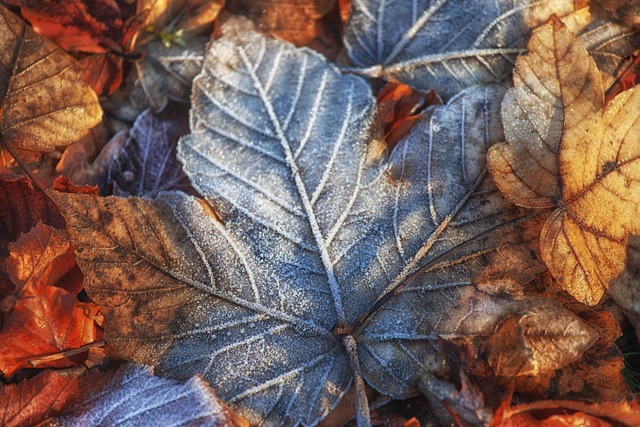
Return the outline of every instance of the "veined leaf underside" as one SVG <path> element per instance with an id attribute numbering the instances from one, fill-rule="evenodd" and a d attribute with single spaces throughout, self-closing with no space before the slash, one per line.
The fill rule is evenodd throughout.
<path id="1" fill-rule="evenodd" d="M 410 5 L 399 5 L 392 0 L 358 0 L 353 3 L 354 10 L 344 40 L 349 57 L 360 73 L 391 78 L 421 89 L 436 88 L 441 96 L 448 98 L 463 89 L 472 85 L 503 81 L 509 78 L 517 55 L 524 52 L 530 30 L 542 24 L 553 14 L 560 15 L 581 38 L 587 48 L 595 54 L 600 68 L 615 76 L 625 56 L 634 51 L 630 42 L 633 32 L 621 26 L 601 21 L 591 23 L 587 8 L 576 9 L 574 1 L 521 0 L 513 1 L 413 0 Z"/>
<path id="2" fill-rule="evenodd" d="M 503 90 L 492 86 L 468 89 L 421 121 L 387 161 L 380 149 L 380 131 L 370 90 L 358 76 L 343 76 L 317 54 L 257 35 L 236 22 L 225 25 L 223 37 L 213 43 L 205 56 L 203 71 L 194 82 L 191 134 L 180 140 L 178 154 L 195 188 L 206 197 L 223 221 L 216 221 L 200 201 L 180 193 L 163 193 L 155 200 L 59 196 L 60 205 L 68 219 L 80 262 L 86 268 L 88 292 L 103 306 L 109 307 L 111 341 L 126 357 L 156 365 L 159 371 L 184 380 L 200 372 L 222 398 L 254 422 L 317 424 L 348 390 L 353 375 L 340 337 L 331 332 L 338 323 L 353 325 L 384 293 L 426 263 L 516 215 L 485 174 L 486 148 L 503 138 L 498 113 Z M 507 258 L 508 244 L 521 241 L 516 229 L 498 239 L 481 238 L 437 262 L 428 273 L 405 288 L 373 314 L 356 338 L 366 381 L 384 393 L 400 398 L 415 393 L 419 378 L 443 367 L 434 349 L 435 338 L 491 332 L 500 315 L 527 304 L 493 296 L 472 286 L 477 275 L 492 262 Z M 141 277 L 132 277 L 125 268 L 133 264 Z"/>

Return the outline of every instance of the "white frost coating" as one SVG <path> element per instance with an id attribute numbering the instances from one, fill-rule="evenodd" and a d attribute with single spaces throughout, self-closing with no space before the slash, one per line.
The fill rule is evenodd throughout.
<path id="1" fill-rule="evenodd" d="M 156 377 L 149 372 L 149 368 L 132 364 L 121 368 L 104 388 L 88 396 L 81 396 L 81 400 L 64 416 L 57 419 L 56 424 L 64 427 L 81 426 L 93 427 L 104 426 L 129 426 L 154 425 L 173 426 L 184 425 L 220 427 L 229 425 L 225 409 L 202 379 L 195 377 L 185 383 Z"/>
<path id="2" fill-rule="evenodd" d="M 576 34 L 585 34 L 580 40 L 596 57 L 599 65 L 612 75 L 624 56 L 633 51 L 633 44 L 628 40 L 632 33 L 622 27 L 601 21 L 587 27 L 589 21 L 577 16 L 587 11 L 576 12 L 573 0 L 411 0 L 411 7 L 391 0 L 359 0 L 352 3 L 353 10 L 344 38 L 344 42 L 351 61 L 365 73 L 382 75 L 422 89 L 435 88 L 442 97 L 449 98 L 461 90 L 472 85 L 503 81 L 509 78 L 517 55 L 525 51 L 529 30 L 545 22 L 554 13 L 566 20 Z M 606 40 L 615 42 L 607 45 Z"/>
<path id="3" fill-rule="evenodd" d="M 88 239 L 87 227 L 100 228 L 107 212 L 94 212 L 98 218 L 92 220 L 77 214 L 79 209 L 95 210 L 95 197 L 63 194 L 59 198 L 77 203 L 68 218 L 77 224 L 70 227 L 79 254 L 95 254 L 91 260 L 81 257 L 84 269 L 110 281 L 106 268 L 128 263 L 149 274 L 151 283 L 135 282 L 137 293 L 127 295 L 127 319 L 118 319 L 122 324 L 146 326 L 144 335 L 128 326 L 116 340 L 142 360 L 152 356 L 158 373 L 185 380 L 201 372 L 220 398 L 258 425 L 316 425 L 338 404 L 353 382 L 350 364 L 340 337 L 331 332 L 341 320 L 351 326 L 380 298 L 386 289 L 436 257 L 505 220 L 506 202 L 484 177 L 486 147 L 503 139 L 498 111 L 504 90 L 494 86 L 468 89 L 418 123 L 387 160 L 380 152 L 375 102 L 364 79 L 343 75 L 316 53 L 263 37 L 244 28 L 237 20 L 223 26 L 224 36 L 211 44 L 201 74 L 195 79 L 190 124 L 192 133 L 179 141 L 178 154 L 194 187 L 209 201 L 223 222 L 215 221 L 203 203 L 180 192 L 162 193 L 153 202 L 137 199 L 99 199 L 112 218 L 146 230 L 126 236 L 128 240 Z M 436 266 L 382 306 L 354 336 L 360 360 L 366 382 L 386 394 L 400 398 L 412 395 L 420 378 L 432 374 L 443 364 L 434 348 L 434 337 L 489 333 L 501 315 L 514 309 L 511 300 L 490 298 L 469 285 L 501 247 L 492 240 L 478 239 Z M 124 283 L 111 283 L 107 300 L 114 294 L 122 302 Z M 166 317 L 150 323 L 147 314 L 165 311 Z M 123 202 L 127 206 L 125 218 L 119 207 Z M 89 199 L 92 208 L 79 206 Z M 101 241 L 110 246 L 95 249 Z"/>

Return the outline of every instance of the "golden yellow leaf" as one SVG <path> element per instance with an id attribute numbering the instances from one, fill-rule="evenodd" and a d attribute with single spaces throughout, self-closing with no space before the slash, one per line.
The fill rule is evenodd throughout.
<path id="1" fill-rule="evenodd" d="M 96 95 L 80 78 L 73 58 L 52 42 L 38 35 L 19 18 L 0 4 L 0 38 L 2 42 L 0 49 L 0 134 L 11 146 L 38 151 L 52 151 L 57 146 L 64 146 L 78 139 L 101 120 L 102 111 Z"/>
<path id="2" fill-rule="evenodd" d="M 543 227 L 540 245 L 543 259 L 553 275 L 573 297 L 592 306 L 599 301 L 611 280 L 623 270 L 628 235 L 640 232 L 640 134 L 634 128 L 640 115 L 640 91 L 632 89 L 616 97 L 603 111 L 604 93 L 601 76 L 594 61 L 585 49 L 559 19 L 553 17 L 547 24 L 534 31 L 528 46 L 528 53 L 518 59 L 514 77 L 514 88 L 507 93 L 502 108 L 506 142 L 492 147 L 488 155 L 488 165 L 500 190 L 517 205 L 534 208 L 558 208 Z"/>

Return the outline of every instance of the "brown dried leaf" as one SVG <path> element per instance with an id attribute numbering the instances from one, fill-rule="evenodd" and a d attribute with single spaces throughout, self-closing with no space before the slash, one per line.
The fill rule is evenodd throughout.
<path id="1" fill-rule="evenodd" d="M 0 135 L 13 146 L 38 151 L 52 151 L 57 146 L 67 145 L 80 137 L 99 122 L 103 114 L 96 95 L 90 87 L 83 82 L 79 76 L 74 59 L 50 41 L 37 34 L 20 19 L 0 4 L 0 37 L 3 41 L 0 50 Z"/>
<path id="2" fill-rule="evenodd" d="M 298 46 L 306 45 L 320 34 L 319 20 L 331 10 L 335 0 L 229 0 L 228 7 L 233 12 L 245 15 L 254 21 L 259 28 L 275 37 L 292 42 Z"/>
<path id="3" fill-rule="evenodd" d="M 19 176 L 7 171 L 0 171 L 0 208 L 0 255 L 8 243 L 16 240 L 21 233 L 26 233 L 40 221 L 57 228 L 63 228 L 65 223 L 57 208 L 50 199 L 37 189 L 27 177 Z"/>
<path id="4" fill-rule="evenodd" d="M 625 25 L 637 28 L 640 28 L 640 1 L 636 0 L 590 0 L 590 11 L 597 16 L 606 19 L 610 19 L 621 22 Z"/>
<path id="5" fill-rule="evenodd" d="M 640 133 L 633 129 L 640 112 L 640 90 L 630 90 L 618 96 L 603 110 L 604 93 L 600 74 L 594 62 L 572 33 L 555 17 L 548 23 L 534 31 L 528 47 L 529 52 L 518 59 L 514 79 L 515 87 L 506 94 L 502 110 L 506 143 L 494 146 L 489 153 L 489 169 L 502 192 L 517 205 L 539 209 L 558 207 L 543 227 L 540 245 L 543 259 L 553 275 L 572 296 L 591 306 L 599 301 L 609 282 L 623 270 L 628 234 L 640 232 Z"/>
<path id="6" fill-rule="evenodd" d="M 559 306 L 545 306 L 533 308 L 521 313 L 514 314 L 502 320 L 495 332 L 488 340 L 487 347 L 488 359 L 496 374 L 500 376 L 512 377 L 528 375 L 539 375 L 545 372 L 553 371 L 581 358 L 582 354 L 594 343 L 597 337 L 595 331 L 582 322 L 579 317 Z M 553 318 L 553 322 L 548 321 Z"/>

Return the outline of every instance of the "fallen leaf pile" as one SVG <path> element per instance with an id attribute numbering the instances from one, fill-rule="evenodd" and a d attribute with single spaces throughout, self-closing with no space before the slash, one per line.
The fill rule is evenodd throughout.
<path id="1" fill-rule="evenodd" d="M 624 374 L 631 368 L 621 348 L 637 349 L 640 323 L 640 94 L 628 85 L 640 39 L 634 8 L 604 2 L 439 0 L 398 4 L 386 0 L 186 1 L 75 1 L 66 3 L 7 0 L 1 9 L 0 86 L 0 204 L 0 424 L 9 426 L 151 424 L 218 425 L 459 425 L 464 426 L 639 425 L 640 407 Z"/>

